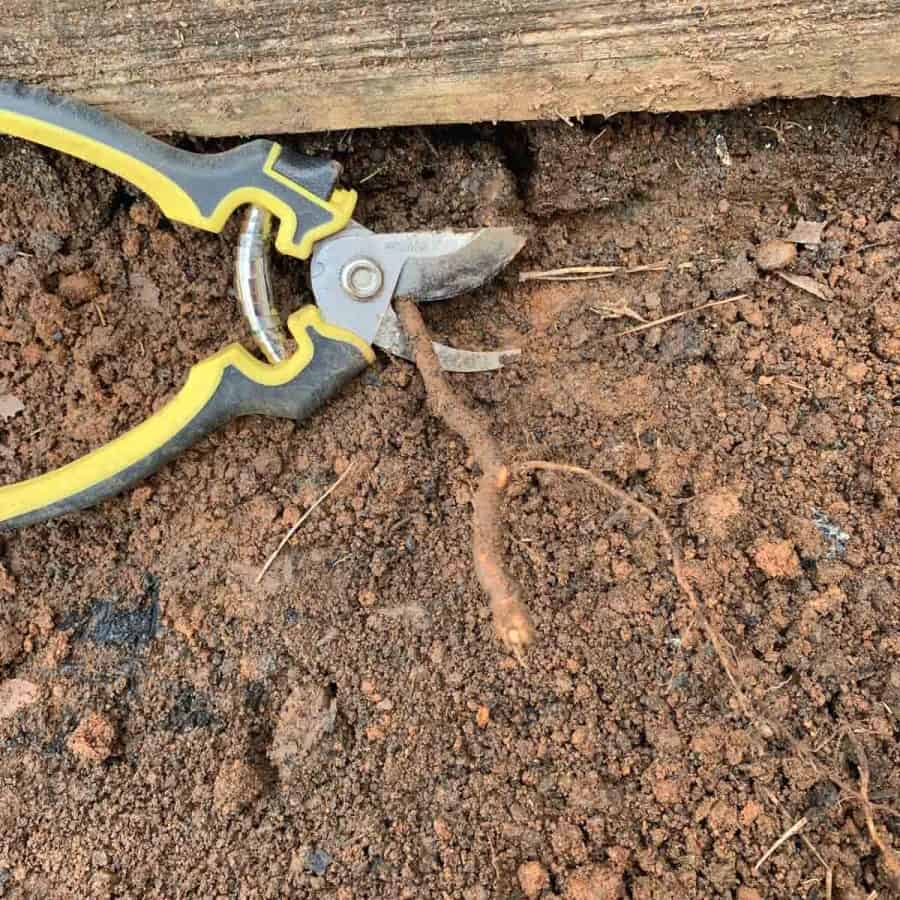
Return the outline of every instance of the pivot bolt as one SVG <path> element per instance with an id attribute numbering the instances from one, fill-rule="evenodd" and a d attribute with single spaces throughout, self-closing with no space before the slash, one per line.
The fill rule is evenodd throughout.
<path id="1" fill-rule="evenodd" d="M 358 300 L 369 300 L 379 293 L 383 285 L 383 274 L 381 269 L 373 260 L 362 258 L 346 263 L 341 272 L 341 284 L 346 293 Z"/>

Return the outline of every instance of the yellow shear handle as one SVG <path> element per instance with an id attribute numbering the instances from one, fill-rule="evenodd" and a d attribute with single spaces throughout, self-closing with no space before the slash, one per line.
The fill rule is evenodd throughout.
<path id="1" fill-rule="evenodd" d="M 287 324 L 298 345 L 295 354 L 276 365 L 261 362 L 235 343 L 192 368 L 182 390 L 153 416 L 112 442 L 67 465 L 39 477 L 0 488 L 0 529 L 20 527 L 93 505 L 124 490 L 148 476 L 192 444 L 239 415 L 259 414 L 303 420 L 374 360 L 372 348 L 349 330 L 326 324 L 315 307 L 307 306 L 290 316 Z"/>
<path id="2" fill-rule="evenodd" d="M 274 244 L 282 254 L 308 259 L 315 242 L 344 228 L 352 216 L 357 197 L 355 192 L 334 188 L 341 168 L 334 161 L 304 156 L 269 140 L 256 140 L 219 154 L 197 154 L 174 148 L 88 106 L 15 81 L 0 81 L 0 132 L 41 144 L 92 163 L 125 179 L 150 196 L 169 218 L 207 231 L 220 232 L 235 208 L 252 203 L 267 210 L 280 220 Z"/>

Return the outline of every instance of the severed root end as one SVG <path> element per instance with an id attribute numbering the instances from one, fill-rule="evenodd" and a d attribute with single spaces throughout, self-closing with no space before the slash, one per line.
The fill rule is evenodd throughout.
<path id="1" fill-rule="evenodd" d="M 534 628 L 528 609 L 516 598 L 505 598 L 498 603 L 495 597 L 492 603 L 493 622 L 496 634 L 502 642 L 521 662 L 524 658 L 524 650 L 533 642 L 535 634 Z"/>

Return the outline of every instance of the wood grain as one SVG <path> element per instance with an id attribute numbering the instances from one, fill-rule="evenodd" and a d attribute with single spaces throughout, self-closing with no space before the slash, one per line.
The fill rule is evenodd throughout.
<path id="1" fill-rule="evenodd" d="M 78 96 L 151 131 L 184 131 L 201 135 L 288 132 L 402 124 L 532 119 L 634 110 L 684 110 L 742 105 L 773 96 L 900 94 L 900 0 L 706 0 L 315 0 L 305 3 L 265 0 L 6 0 L 0 23 L 0 77 L 18 78 Z"/>

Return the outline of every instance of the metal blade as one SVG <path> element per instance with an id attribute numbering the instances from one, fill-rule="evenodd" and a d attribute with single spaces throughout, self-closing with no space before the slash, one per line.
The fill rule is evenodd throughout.
<path id="1" fill-rule="evenodd" d="M 497 370 L 520 354 L 520 350 L 494 351 L 473 351 L 454 348 L 438 342 L 431 342 L 443 370 L 451 372 L 470 373 Z M 383 316 L 373 343 L 392 354 L 413 362 L 412 348 L 395 312 L 392 308 L 388 307 Z"/>
<path id="2" fill-rule="evenodd" d="M 393 296 L 408 296 L 418 301 L 443 299 L 478 287 L 496 275 L 524 245 L 524 238 L 511 228 L 489 228 L 466 232 L 412 232 L 385 234 L 374 233 L 352 220 L 342 231 L 318 242 L 314 249 L 310 269 L 311 286 L 322 314 L 330 323 L 349 329 L 368 342 L 374 343 Z M 381 273 L 372 292 L 354 296 L 345 283 L 346 274 L 361 263 Z M 395 352 L 385 336 L 384 348 Z M 461 371 L 480 371 L 480 364 Z M 393 326 L 389 323 L 385 325 L 387 333 Z M 496 363 L 483 368 L 497 368 Z"/>
<path id="3" fill-rule="evenodd" d="M 510 227 L 490 227 L 471 232 L 436 232 L 405 236 L 421 242 L 422 248 L 414 247 L 401 272 L 394 295 L 411 297 L 418 301 L 432 301 L 444 299 L 474 290 L 497 275 L 516 255 L 524 245 L 526 238 Z"/>

